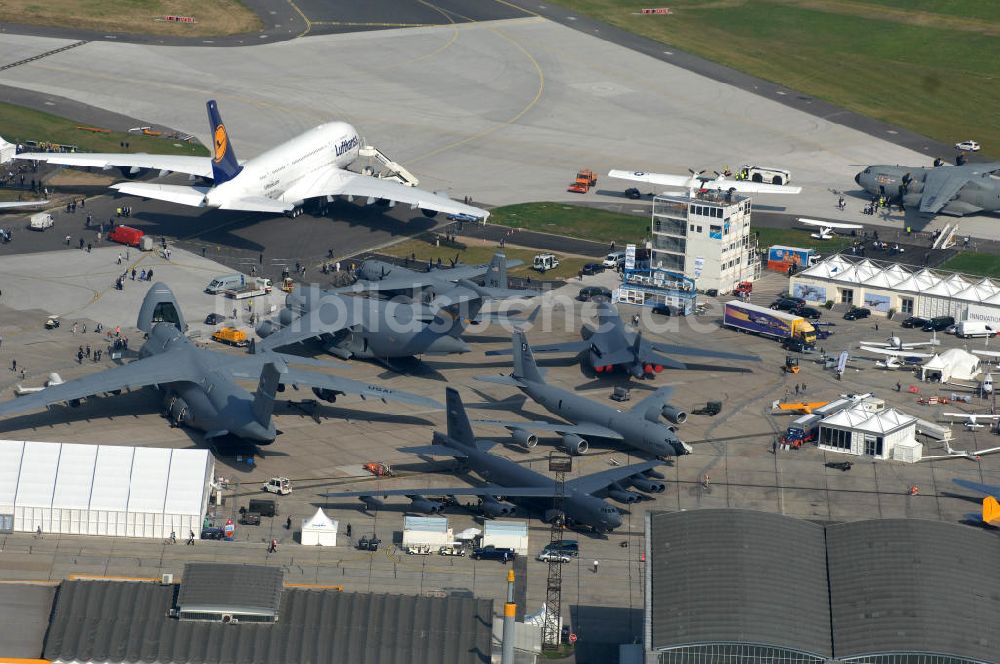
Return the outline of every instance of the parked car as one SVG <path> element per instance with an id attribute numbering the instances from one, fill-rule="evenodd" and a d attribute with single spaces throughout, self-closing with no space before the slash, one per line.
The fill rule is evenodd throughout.
<path id="1" fill-rule="evenodd" d="M 801 339 L 796 337 L 787 337 L 782 342 L 782 347 L 786 350 L 793 352 L 797 352 L 801 353 L 807 350 L 811 350 L 814 346 L 805 342 Z"/>
<path id="2" fill-rule="evenodd" d="M 901 322 L 901 327 L 906 328 L 922 328 L 928 322 L 927 319 L 915 316 L 910 316 Z"/>
<path id="3" fill-rule="evenodd" d="M 669 316 L 673 315 L 673 311 L 670 305 L 663 303 L 657 303 L 652 308 L 652 313 L 660 315 Z"/>
<path id="4" fill-rule="evenodd" d="M 225 537 L 224 530 L 219 527 L 207 527 L 202 529 L 201 534 L 201 539 L 206 540 L 223 540 Z"/>
<path id="5" fill-rule="evenodd" d="M 809 320 L 816 320 L 820 319 L 822 315 L 821 311 L 813 307 L 805 306 L 800 306 L 792 312 Z"/>
<path id="6" fill-rule="evenodd" d="M 588 286 L 581 289 L 576 299 L 584 302 L 598 300 L 605 300 L 610 301 L 612 297 L 612 293 L 608 288 L 601 286 Z"/>
<path id="7" fill-rule="evenodd" d="M 937 331 L 944 331 L 950 326 L 955 325 L 955 321 L 954 317 L 948 316 L 938 316 L 940 317 L 935 317 L 926 322 L 921 329 L 926 332 Z"/>
<path id="8" fill-rule="evenodd" d="M 856 320 L 870 317 L 871 313 L 870 309 L 857 307 L 853 307 L 843 315 L 844 320 Z"/>
<path id="9" fill-rule="evenodd" d="M 223 314 L 215 313 L 214 312 L 207 315 L 204 321 L 206 325 L 216 325 L 222 323 L 227 319 Z"/>
<path id="10" fill-rule="evenodd" d="M 627 188 L 624 192 L 627 198 L 635 200 L 641 198 L 641 191 L 637 188 L 633 187 L 631 188 Z"/>
<path id="11" fill-rule="evenodd" d="M 793 311 L 806 305 L 805 301 L 800 298 L 779 298 L 771 304 L 770 308 L 774 310 Z"/>
<path id="12" fill-rule="evenodd" d="M 973 140 L 967 140 L 955 144 L 955 150 L 977 152 L 982 148 L 979 143 Z"/>
<path id="13" fill-rule="evenodd" d="M 572 558 L 569 554 L 554 550 L 545 549 L 537 555 L 536 560 L 543 562 L 554 562 L 567 563 L 571 562 Z"/>
<path id="14" fill-rule="evenodd" d="M 556 551 L 576 558 L 579 554 L 579 544 L 577 540 L 570 540 L 558 540 L 545 545 L 542 551 Z"/>
<path id="15" fill-rule="evenodd" d="M 583 275 L 595 275 L 603 272 L 606 268 L 602 264 L 598 263 L 588 263 L 583 266 L 582 271 Z"/>
<path id="16" fill-rule="evenodd" d="M 492 545 L 476 548 L 472 552 L 472 558 L 476 560 L 497 560 L 506 563 L 513 560 L 516 556 L 516 552 L 510 548 L 499 548 Z"/>
<path id="17" fill-rule="evenodd" d="M 604 259 L 603 264 L 606 268 L 615 268 L 620 265 L 624 265 L 626 252 L 622 251 L 615 251 L 607 254 L 606 258 Z"/>

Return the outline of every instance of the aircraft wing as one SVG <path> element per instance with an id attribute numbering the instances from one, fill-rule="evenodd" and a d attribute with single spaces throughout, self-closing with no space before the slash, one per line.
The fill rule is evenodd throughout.
<path id="1" fill-rule="evenodd" d="M 674 355 L 686 355 L 694 357 L 702 357 L 724 359 L 728 359 L 740 361 L 760 361 L 760 357 L 750 353 L 742 353 L 718 351 L 688 346 L 669 344 L 654 342 L 648 342 L 649 347 L 657 352 Z"/>
<path id="2" fill-rule="evenodd" d="M 211 158 L 194 156 L 149 154 L 145 153 L 131 154 L 107 153 L 20 153 L 13 158 L 18 159 L 45 162 L 49 164 L 108 169 L 115 167 L 145 169 L 184 173 L 207 178 L 213 178 Z"/>
<path id="3" fill-rule="evenodd" d="M 178 361 L 178 357 L 172 353 L 164 353 L 139 360 L 57 385 L 52 385 L 39 392 L 23 396 L 0 404 L 0 417 L 34 410 L 53 404 L 75 400 L 128 388 L 135 388 L 184 381 L 198 382 L 202 377 L 201 372 L 186 361 Z"/>
<path id="4" fill-rule="evenodd" d="M 1000 496 L 1000 486 L 991 485 L 973 482 L 964 479 L 954 478 L 953 482 L 957 485 L 984 495 L 991 496 Z"/>
<path id="5" fill-rule="evenodd" d="M 617 467 L 567 481 L 567 488 L 571 487 L 578 491 L 589 494 L 597 493 L 607 488 L 612 484 L 654 468 L 663 464 L 658 459 L 622 467 Z"/>
<path id="6" fill-rule="evenodd" d="M 205 196 L 211 188 L 179 185 L 169 185 L 141 182 L 124 182 L 110 186 L 121 193 L 146 198 L 165 201 L 195 207 L 203 207 L 205 203 Z"/>
<path id="7" fill-rule="evenodd" d="M 530 430 L 551 431 L 557 433 L 573 433 L 582 436 L 591 436 L 614 440 L 623 440 L 623 435 L 611 429 L 598 424 L 585 422 L 577 424 L 551 422 L 547 421 L 506 421 L 486 419 L 479 419 L 472 422 L 514 430 Z"/>
<path id="8" fill-rule="evenodd" d="M 373 281 L 359 281 L 352 285 L 338 290 L 342 292 L 373 291 L 397 291 L 421 288 L 432 285 L 438 285 L 451 288 L 450 281 L 430 273 L 398 277 L 386 277 L 382 279 Z"/>
<path id="9" fill-rule="evenodd" d="M 969 176 L 965 169 L 940 167 L 942 168 L 932 169 L 926 175 L 920 203 L 920 212 L 929 213 L 937 213 L 954 198 L 969 180 Z"/>
<path id="10" fill-rule="evenodd" d="M 40 207 L 48 204 L 49 200 L 39 200 L 37 201 L 22 201 L 0 202 L 0 210 Z"/>
<path id="11" fill-rule="evenodd" d="M 895 350 L 884 348 L 876 348 L 864 346 L 860 346 L 860 350 L 873 353 L 902 358 L 932 358 L 934 354 L 920 353 L 904 350 Z"/>
<path id="12" fill-rule="evenodd" d="M 339 376 L 324 374 L 297 369 L 289 367 L 286 373 L 282 374 L 281 383 L 286 384 L 302 385 L 324 389 L 332 390 L 339 393 L 360 395 L 364 400 L 377 399 L 384 401 L 395 401 L 432 409 L 444 409 L 443 405 L 430 398 L 376 384 L 369 384 Z"/>
<path id="13" fill-rule="evenodd" d="M 451 214 L 465 214 L 484 219 L 488 217 L 490 213 L 483 209 L 463 204 L 418 188 L 406 186 L 397 182 L 351 172 L 346 170 L 329 167 L 321 170 L 312 177 L 305 178 L 285 194 L 285 198 L 289 200 L 329 196 L 348 196 L 374 199 L 386 199 L 418 208 Z"/>
<path id="14" fill-rule="evenodd" d="M 863 225 L 859 224 L 836 222 L 832 222 L 803 218 L 798 218 L 799 222 L 810 227 L 845 230 L 858 230 L 863 229 Z"/>
<path id="15" fill-rule="evenodd" d="M 763 193 L 796 194 L 801 193 L 801 187 L 754 182 L 750 181 L 720 178 L 705 180 L 695 180 L 696 187 L 702 189 L 711 189 L 727 191 L 731 189 L 744 193 Z M 663 174 L 638 171 L 611 170 L 608 175 L 612 178 L 643 182 L 675 188 L 688 188 L 693 181 L 690 175 Z"/>
<path id="16" fill-rule="evenodd" d="M 580 352 L 591 348 L 591 341 L 576 341 L 535 346 L 530 347 L 533 353 L 537 353 L 558 352 L 563 353 Z M 511 355 L 513 351 L 511 348 L 486 351 L 485 355 L 489 356 L 506 355 Z M 629 361 L 631 361 L 631 354 L 629 354 Z"/>
<path id="17" fill-rule="evenodd" d="M 557 494 L 554 482 L 550 487 L 504 487 L 498 486 L 474 487 L 430 487 L 407 489 L 395 489 L 326 493 L 320 495 L 326 498 L 369 497 L 388 496 L 414 496 L 419 495 L 444 496 L 459 495 L 505 497 L 553 497 Z"/>
<path id="18" fill-rule="evenodd" d="M 672 187 L 687 187 L 691 180 L 691 176 L 652 173 L 641 171 L 611 170 L 607 175 L 612 178 L 628 180 Z"/>
<path id="19" fill-rule="evenodd" d="M 343 307 L 331 307 L 331 320 L 324 320 L 320 313 L 325 311 L 326 307 L 321 307 L 317 310 L 310 310 L 284 327 L 263 338 L 257 345 L 261 350 L 269 350 L 294 344 L 326 334 L 332 334 L 355 325 L 360 321 L 361 314 L 356 307 L 347 306 Z"/>

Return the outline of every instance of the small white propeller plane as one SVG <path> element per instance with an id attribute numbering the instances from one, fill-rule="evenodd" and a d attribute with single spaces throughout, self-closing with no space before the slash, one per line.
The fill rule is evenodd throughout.
<path id="1" fill-rule="evenodd" d="M 1000 452 L 1000 447 L 996 447 L 980 450 L 976 450 L 971 452 L 964 450 L 957 450 L 951 447 L 948 441 L 944 441 L 946 454 L 940 455 L 922 456 L 920 461 L 925 461 L 955 458 L 964 458 L 978 461 L 980 456 Z"/>
<path id="2" fill-rule="evenodd" d="M 867 347 L 875 349 L 883 349 L 899 351 L 905 351 L 914 349 L 923 346 L 940 345 L 940 340 L 937 339 L 935 331 L 930 340 L 921 342 L 903 342 L 898 336 L 892 336 L 888 338 L 884 342 L 872 341 L 863 341 L 859 343 L 862 348 Z"/>
<path id="3" fill-rule="evenodd" d="M 964 426 L 968 429 L 974 429 L 983 428 L 987 425 L 979 423 L 979 420 L 995 420 L 1000 419 L 1000 415 L 980 413 L 966 413 L 946 412 L 941 415 L 953 418 L 965 419 Z"/>
<path id="4" fill-rule="evenodd" d="M 639 171 L 611 170 L 608 174 L 609 178 L 621 179 L 658 185 L 673 189 L 685 189 L 692 193 L 698 190 L 705 190 L 736 191 L 742 193 L 767 194 L 797 194 L 801 192 L 801 187 L 756 182 L 744 180 L 727 179 L 721 174 L 717 173 L 717 177 L 713 178 L 704 175 L 705 170 L 697 171 L 689 169 L 689 175 L 664 174 Z"/>
<path id="5" fill-rule="evenodd" d="M 886 348 L 879 348 L 871 347 L 863 344 L 859 347 L 863 351 L 899 359 L 904 361 L 910 358 L 931 358 L 934 354 L 914 352 L 909 350 L 898 350 Z"/>
<path id="6" fill-rule="evenodd" d="M 812 238 L 824 240 L 830 239 L 835 235 L 835 231 L 842 230 L 862 230 L 863 226 L 858 224 L 824 221 L 805 218 L 798 218 L 799 222 L 811 228 L 816 228 L 818 232 L 811 234 Z"/>

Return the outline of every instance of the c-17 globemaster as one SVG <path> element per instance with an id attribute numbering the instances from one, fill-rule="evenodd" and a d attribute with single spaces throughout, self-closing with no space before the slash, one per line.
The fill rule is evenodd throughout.
<path id="1" fill-rule="evenodd" d="M 890 202 L 901 202 L 906 208 L 919 209 L 920 213 L 933 214 L 939 213 L 958 216 L 986 211 L 999 211 L 1000 205 L 1000 162 L 986 163 L 969 163 L 954 166 L 916 167 L 881 165 L 872 165 L 857 174 L 855 180 L 867 193 L 877 196 L 885 196 Z"/>
<path id="2" fill-rule="evenodd" d="M 81 399 L 102 394 L 119 394 L 126 388 L 155 386 L 163 393 L 166 412 L 172 423 L 204 431 L 206 440 L 229 434 L 255 444 L 270 444 L 276 439 L 277 431 L 272 416 L 276 395 L 287 385 L 310 386 L 317 397 L 332 403 L 339 394 L 357 394 L 365 398 L 399 401 L 427 408 L 440 408 L 440 404 L 429 398 L 336 376 L 304 371 L 287 366 L 296 363 L 318 366 L 329 366 L 319 361 L 271 352 L 237 355 L 196 347 L 185 335 L 185 322 L 171 289 L 159 282 L 152 286 L 143 301 L 136 326 L 149 336 L 139 352 L 139 359 L 92 375 L 48 387 L 41 391 L 0 404 L 0 417 L 33 410 L 63 401 L 77 407 Z M 236 383 L 237 378 L 259 378 L 258 388 L 252 395 Z"/>
<path id="3" fill-rule="evenodd" d="M 433 432 L 433 445 L 404 448 L 400 451 L 426 455 L 454 457 L 491 484 L 480 487 L 450 487 L 446 488 L 373 490 L 321 494 L 326 498 L 360 497 L 367 505 L 376 506 L 382 504 L 375 496 L 407 496 L 414 509 L 426 513 L 439 513 L 444 507 L 444 503 L 426 498 L 423 494 L 450 496 L 466 495 L 479 496 L 484 514 L 490 517 L 510 515 L 515 509 L 506 500 L 523 505 L 541 514 L 544 520 L 583 525 L 597 532 L 610 532 L 622 524 L 622 518 L 618 509 L 599 496 L 607 496 L 622 503 L 631 504 L 643 499 L 643 494 L 628 490 L 632 487 L 648 493 L 662 493 L 665 489 L 661 474 L 653 469 L 661 463 L 655 460 L 607 470 L 568 480 L 564 483 L 562 513 L 553 508 L 553 500 L 560 492 L 555 480 L 513 461 L 489 452 L 496 442 L 476 438 L 459 395 L 453 388 L 446 388 L 447 433 Z"/>
<path id="4" fill-rule="evenodd" d="M 509 376 L 478 376 L 482 381 L 514 386 L 551 413 L 570 422 L 476 420 L 480 422 L 503 427 L 511 431 L 515 441 L 522 446 L 531 447 L 537 444 L 537 436 L 533 431 L 551 431 L 562 435 L 562 446 L 573 455 L 584 454 L 589 448 L 588 438 L 596 438 L 619 442 L 657 457 L 678 456 L 690 453 L 692 448 L 679 439 L 673 428 L 660 422 L 661 415 L 675 424 L 680 424 L 687 420 L 687 413 L 666 401 L 672 392 L 671 387 L 662 387 L 627 411 L 620 411 L 545 382 L 541 372 L 537 367 L 523 330 L 516 329 L 512 337 L 514 372 Z"/>

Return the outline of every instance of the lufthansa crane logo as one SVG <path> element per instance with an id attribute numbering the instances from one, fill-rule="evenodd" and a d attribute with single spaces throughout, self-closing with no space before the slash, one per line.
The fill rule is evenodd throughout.
<path id="1" fill-rule="evenodd" d="M 220 123 L 215 129 L 214 140 L 214 162 L 218 163 L 222 161 L 227 151 L 228 145 L 228 141 L 227 132 L 224 125 Z"/>

